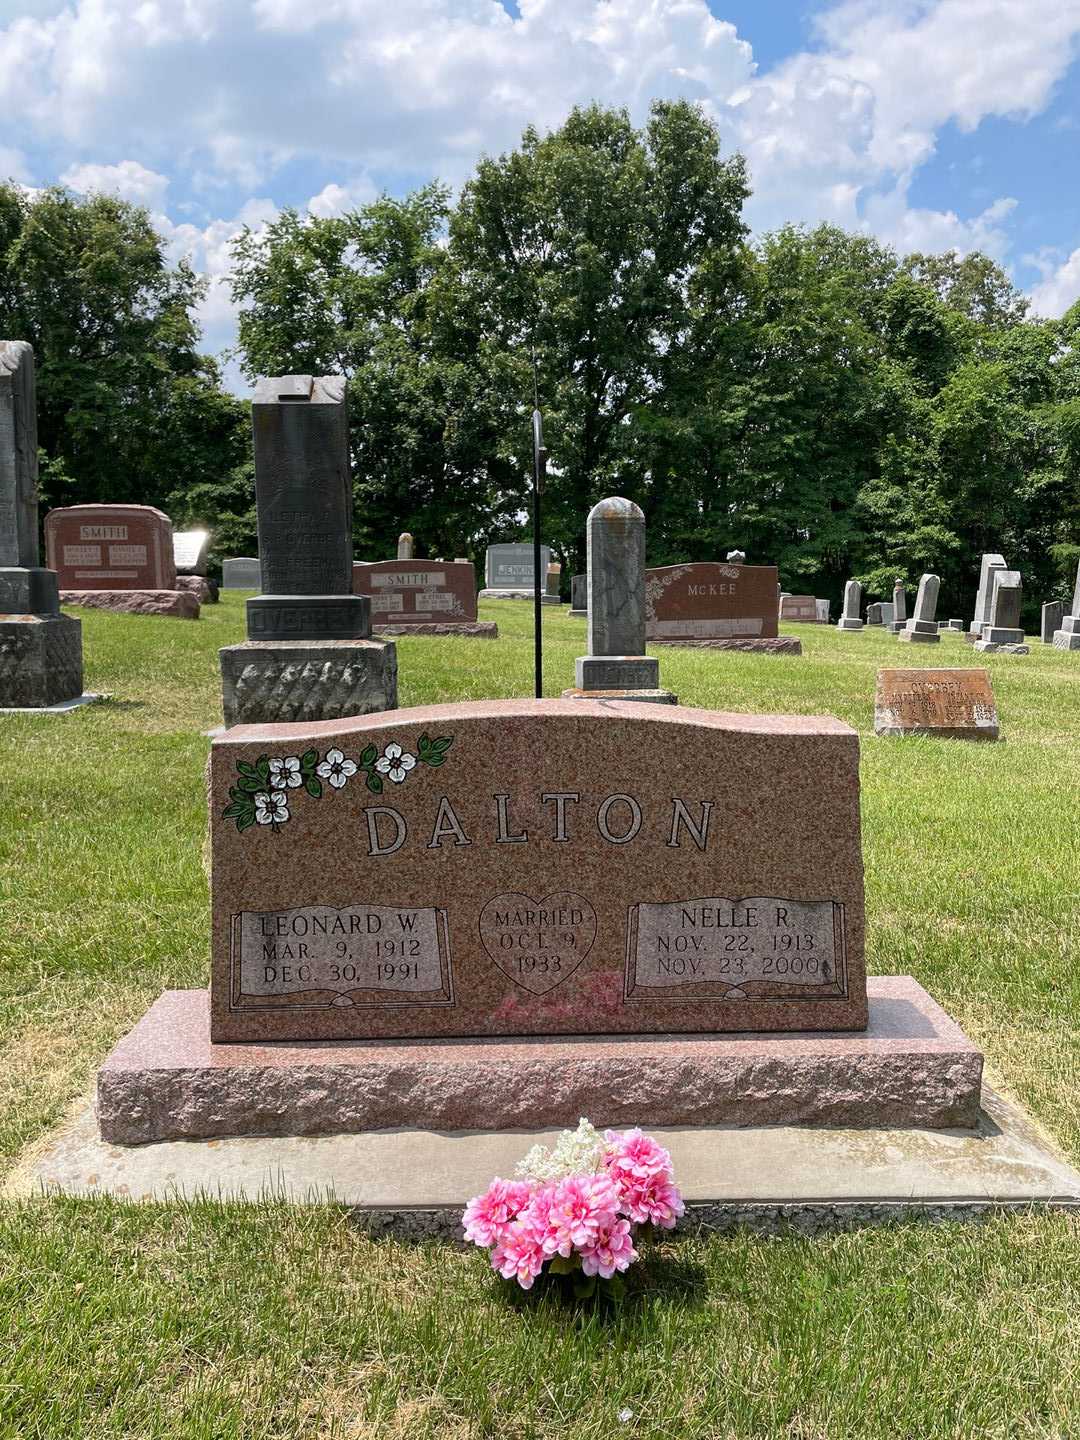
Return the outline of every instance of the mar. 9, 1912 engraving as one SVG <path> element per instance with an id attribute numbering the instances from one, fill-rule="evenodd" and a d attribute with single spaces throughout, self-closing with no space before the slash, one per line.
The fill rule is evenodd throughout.
<path id="1" fill-rule="evenodd" d="M 663 903 L 641 903 L 629 908 L 625 1000 L 639 1003 L 659 998 L 697 1000 L 768 998 L 785 998 L 798 986 L 801 998 L 846 996 L 847 989 L 843 905 L 833 901 L 805 902 L 788 898 L 752 897 L 744 899 L 710 898 Z"/>

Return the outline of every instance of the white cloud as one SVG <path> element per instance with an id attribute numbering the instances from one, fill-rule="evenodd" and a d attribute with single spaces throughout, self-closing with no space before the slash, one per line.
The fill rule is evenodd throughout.
<path id="1" fill-rule="evenodd" d="M 962 254 L 976 249 L 999 261 L 1005 260 L 1010 244 L 1010 237 L 1004 223 L 1016 208 L 1017 201 L 1009 197 L 999 198 L 977 216 L 963 220 L 953 211 L 940 211 L 910 207 L 907 202 L 907 184 L 900 184 L 890 193 L 870 196 L 865 209 L 862 225 L 901 253 L 921 252 L 934 254 L 955 251 Z"/>
<path id="2" fill-rule="evenodd" d="M 322 191 L 308 200 L 306 208 L 311 215 L 321 218 L 335 218 L 371 202 L 376 198 L 378 191 L 369 178 L 361 177 L 344 186 L 334 183 L 327 184 Z"/>
<path id="3" fill-rule="evenodd" d="M 1047 252 L 1025 258 L 1042 272 L 1042 280 L 1031 289 L 1032 310 L 1035 314 L 1047 317 L 1061 317 L 1080 297 L 1080 248 L 1076 248 L 1063 260 Z"/>
<path id="4" fill-rule="evenodd" d="M 9 179 L 22 183 L 29 181 L 30 173 L 25 155 L 17 148 L 0 144 L 0 184 Z"/>
<path id="5" fill-rule="evenodd" d="M 163 208 L 170 181 L 168 177 L 145 167 L 132 159 L 111 165 L 87 163 L 70 167 L 59 177 L 64 184 L 84 194 L 97 193 L 113 194 L 137 204 L 153 209 Z"/>

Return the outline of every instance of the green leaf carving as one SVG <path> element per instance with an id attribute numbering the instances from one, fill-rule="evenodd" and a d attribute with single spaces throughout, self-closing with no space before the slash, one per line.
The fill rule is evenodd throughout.
<path id="1" fill-rule="evenodd" d="M 375 773 L 368 771 L 366 781 L 368 790 L 376 794 L 381 794 L 383 790 L 383 782 L 381 776 Z"/>
<path id="2" fill-rule="evenodd" d="M 361 769 L 365 769 L 371 766 L 375 761 L 377 757 L 377 747 L 370 743 L 361 753 L 359 764 Z"/>
<path id="3" fill-rule="evenodd" d="M 313 798 L 320 798 L 323 792 L 323 787 L 321 781 L 313 775 L 309 774 L 304 781 L 304 787 Z"/>
<path id="4" fill-rule="evenodd" d="M 306 751 L 301 758 L 301 770 L 304 774 L 312 772 L 318 761 L 318 751 L 313 748 Z"/>

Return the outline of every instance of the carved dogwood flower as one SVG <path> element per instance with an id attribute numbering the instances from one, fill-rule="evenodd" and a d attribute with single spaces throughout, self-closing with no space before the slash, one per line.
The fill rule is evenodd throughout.
<path id="1" fill-rule="evenodd" d="M 356 774 L 358 765 L 352 760 L 346 758 L 340 750 L 333 748 L 327 751 L 324 760 L 316 766 L 316 774 L 336 789 L 342 788 L 350 777 Z"/>
<path id="2" fill-rule="evenodd" d="M 258 824 L 276 826 L 289 821 L 288 796 L 278 791 L 254 794 L 255 819 Z"/>
<path id="3" fill-rule="evenodd" d="M 402 747 L 395 743 L 391 743 L 386 746 L 383 756 L 376 762 L 375 769 L 381 774 L 387 775 L 390 780 L 399 783 L 404 781 L 408 772 L 416 766 L 416 757 L 407 752 L 403 752 Z"/>
<path id="4" fill-rule="evenodd" d="M 303 782 L 300 758 L 295 755 L 282 758 L 271 758 L 269 762 L 271 787 L 278 790 L 299 787 Z"/>

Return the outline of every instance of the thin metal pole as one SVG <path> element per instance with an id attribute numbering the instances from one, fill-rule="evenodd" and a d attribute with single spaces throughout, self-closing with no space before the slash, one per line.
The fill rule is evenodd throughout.
<path id="1" fill-rule="evenodd" d="M 533 441 L 533 516 L 534 612 L 534 658 L 535 698 L 543 697 L 542 652 L 542 595 L 546 582 L 546 575 L 541 576 L 541 499 L 546 463 L 546 452 L 543 445 L 542 420 L 539 404 L 537 361 L 533 354 L 534 406 L 532 417 Z"/>

